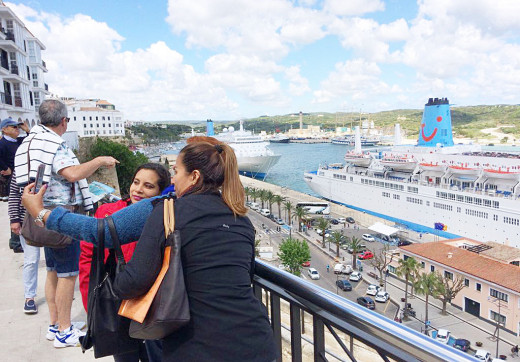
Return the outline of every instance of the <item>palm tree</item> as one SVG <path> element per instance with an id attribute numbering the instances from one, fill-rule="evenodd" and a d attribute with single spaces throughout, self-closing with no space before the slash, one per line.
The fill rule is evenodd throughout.
<path id="1" fill-rule="evenodd" d="M 435 297 L 437 289 L 442 282 L 439 277 L 439 275 L 433 272 L 428 273 L 424 273 L 420 274 L 415 283 L 415 290 L 417 294 L 425 295 L 425 330 L 425 334 L 428 335 L 428 326 L 426 323 L 429 320 L 428 317 L 429 296 L 431 295 Z"/>
<path id="2" fill-rule="evenodd" d="M 337 231 L 332 232 L 331 237 L 331 239 L 336 246 L 336 256 L 339 257 L 339 253 L 341 241 L 343 240 L 343 234 L 340 232 L 336 230 Z"/>
<path id="3" fill-rule="evenodd" d="M 398 263 L 399 264 L 396 270 L 396 274 L 400 277 L 404 276 L 405 280 L 405 307 L 407 306 L 408 294 L 408 285 L 409 281 L 413 276 L 418 268 L 418 263 L 413 257 L 409 257 L 405 259 L 400 259 Z"/>
<path id="4" fill-rule="evenodd" d="M 252 197 L 254 202 L 256 203 L 257 198 L 259 197 L 259 193 L 260 191 L 258 189 L 254 188 L 252 188 L 251 197 Z"/>
<path id="5" fill-rule="evenodd" d="M 264 209 L 264 203 L 266 200 L 267 191 L 265 189 L 261 189 L 259 192 L 259 197 L 261 201 L 261 206 L 262 204 L 261 208 Z"/>
<path id="6" fill-rule="evenodd" d="M 326 233 L 326 229 L 328 229 L 330 225 L 330 223 L 327 219 L 323 218 L 319 218 L 318 221 L 318 228 L 322 230 L 322 247 L 325 248 L 325 241 Z"/>
<path id="7" fill-rule="evenodd" d="M 293 207 L 293 204 L 288 200 L 284 202 L 284 206 L 286 210 L 287 214 L 287 220 L 290 226 L 292 225 L 291 218 L 291 211 Z"/>
<path id="8" fill-rule="evenodd" d="M 266 201 L 268 202 L 269 206 L 270 213 L 272 213 L 272 207 L 273 199 L 275 195 L 272 191 L 268 190 L 267 189 L 266 196 Z"/>
<path id="9" fill-rule="evenodd" d="M 274 195 L 273 199 L 272 201 L 276 203 L 278 206 L 278 215 L 280 219 L 281 217 L 281 205 L 284 201 L 285 203 L 285 198 L 279 195 Z"/>
<path id="10" fill-rule="evenodd" d="M 353 236 L 349 238 L 348 246 L 352 251 L 352 267 L 357 270 L 356 260 L 358 252 L 363 249 L 361 239 L 358 238 L 354 236 Z"/>
<path id="11" fill-rule="evenodd" d="M 302 207 L 299 206 L 295 208 L 295 212 L 294 215 L 298 220 L 298 230 L 301 231 L 302 231 L 301 229 L 302 219 L 304 219 L 308 213 L 306 209 Z"/>
<path id="12" fill-rule="evenodd" d="M 246 201 L 249 202 L 249 197 L 251 193 L 252 189 L 252 188 L 246 186 L 245 188 L 244 186 L 244 189 L 246 197 Z"/>

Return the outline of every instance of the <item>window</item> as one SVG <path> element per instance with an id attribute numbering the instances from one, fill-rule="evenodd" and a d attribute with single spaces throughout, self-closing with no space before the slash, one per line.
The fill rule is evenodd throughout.
<path id="1" fill-rule="evenodd" d="M 452 273 L 448 271 L 444 271 L 444 277 L 448 279 L 453 280 L 453 273 Z"/>
<path id="2" fill-rule="evenodd" d="M 410 257 L 408 255 L 403 255 L 403 260 L 405 261 Z"/>
<path id="3" fill-rule="evenodd" d="M 490 311 L 490 319 L 495 321 L 505 326 L 506 321 L 506 317 L 503 315 L 497 313 L 493 311 Z"/>
<path id="4" fill-rule="evenodd" d="M 76 121 L 76 116 L 73 117 L 74 121 Z"/>
<path id="5" fill-rule="evenodd" d="M 84 117 L 83 115 L 83 121 L 87 120 L 86 119 L 85 115 Z"/>
<path id="6" fill-rule="evenodd" d="M 435 271 L 435 266 L 431 265 L 430 267 L 430 271 L 433 272 Z"/>
<path id="7" fill-rule="evenodd" d="M 421 262 L 421 268 L 424 269 L 425 267 L 425 262 Z"/>
<path id="8" fill-rule="evenodd" d="M 490 296 L 491 296 L 503 301 L 508 302 L 508 295 L 502 292 L 496 290 L 492 288 L 490 288 Z"/>
<path id="9" fill-rule="evenodd" d="M 469 287 L 469 279 L 466 278 L 464 281 L 464 285 L 465 287 Z"/>
<path id="10" fill-rule="evenodd" d="M 480 283 L 476 283 L 476 290 L 480 292 L 481 290 L 481 284 Z"/>

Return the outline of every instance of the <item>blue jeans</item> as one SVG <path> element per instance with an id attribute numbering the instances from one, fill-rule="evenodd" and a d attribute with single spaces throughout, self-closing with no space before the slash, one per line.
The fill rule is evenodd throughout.
<path id="1" fill-rule="evenodd" d="M 72 243 L 64 248 L 54 248 L 44 247 L 47 271 L 57 271 L 57 278 L 62 278 L 76 276 L 79 274 L 80 241 L 73 239 Z"/>
<path id="2" fill-rule="evenodd" d="M 23 275 L 24 289 L 25 298 L 36 298 L 38 275 L 38 266 L 40 258 L 40 248 L 28 245 L 22 235 L 20 235 L 20 240 L 24 253 Z"/>

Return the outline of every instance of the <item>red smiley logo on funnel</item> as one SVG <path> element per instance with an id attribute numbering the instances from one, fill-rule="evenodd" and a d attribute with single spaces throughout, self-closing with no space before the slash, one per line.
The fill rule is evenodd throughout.
<path id="1" fill-rule="evenodd" d="M 437 132 L 438 128 L 436 127 L 430 135 L 431 136 L 426 136 L 424 133 L 424 131 L 425 123 L 421 124 L 421 134 L 424 141 L 428 142 L 432 140 L 435 136 Z M 440 116 L 438 116 L 436 120 L 437 122 L 441 122 L 442 121 L 442 117 Z"/>

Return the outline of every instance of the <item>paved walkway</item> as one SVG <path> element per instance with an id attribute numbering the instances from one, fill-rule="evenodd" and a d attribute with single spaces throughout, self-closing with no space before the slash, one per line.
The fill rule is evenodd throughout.
<path id="1" fill-rule="evenodd" d="M 32 362 L 51 361 L 55 362 L 66 361 L 94 361 L 94 355 L 91 349 L 83 354 L 80 347 L 70 347 L 59 349 L 54 348 L 52 342 L 48 341 L 45 337 L 49 322 L 49 315 L 45 298 L 44 289 L 46 274 L 45 263 L 42 249 L 38 275 L 38 286 L 36 302 L 40 311 L 34 315 L 27 315 L 23 313 L 24 291 L 22 278 L 23 254 L 15 254 L 9 249 L 8 242 L 10 235 L 10 228 L 7 210 L 7 202 L 0 202 L 0 238 L 2 242 L 0 246 L 0 281 L 2 288 L 0 303 L 0 319 L 4 327 L 0 330 L 0 361 L 5 362 Z M 72 320 L 86 322 L 86 315 L 82 305 L 79 291 L 76 283 L 75 298 L 72 308 Z M 103 361 L 113 361 L 113 358 L 108 358 L 97 359 Z"/>

